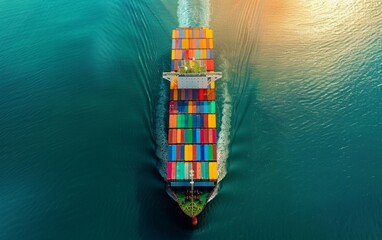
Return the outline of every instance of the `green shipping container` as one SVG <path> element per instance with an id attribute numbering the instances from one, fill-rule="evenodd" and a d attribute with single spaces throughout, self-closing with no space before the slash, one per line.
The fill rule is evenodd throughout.
<path id="1" fill-rule="evenodd" d="M 190 114 L 188 116 L 187 126 L 188 128 L 192 128 L 193 126 L 193 116 L 194 115 Z"/>
<path id="2" fill-rule="evenodd" d="M 176 179 L 182 180 L 183 178 L 184 180 L 184 162 L 177 162 L 176 165 Z"/>
<path id="3" fill-rule="evenodd" d="M 211 101 L 210 104 L 211 113 L 216 113 L 216 106 L 215 101 Z"/>
<path id="4" fill-rule="evenodd" d="M 213 160 L 213 145 L 208 145 L 208 160 Z"/>
<path id="5" fill-rule="evenodd" d="M 192 136 L 193 138 L 192 129 L 188 129 L 186 130 L 187 132 L 187 138 L 186 142 L 189 143 L 193 143 L 193 139 Z"/>
<path id="6" fill-rule="evenodd" d="M 182 128 L 186 127 L 184 125 L 185 120 L 185 116 L 183 114 L 179 114 L 178 116 L 177 114 L 177 126 L 178 128 Z"/>
<path id="7" fill-rule="evenodd" d="M 201 165 L 201 178 L 204 179 L 209 179 L 209 167 L 208 162 L 202 162 Z"/>

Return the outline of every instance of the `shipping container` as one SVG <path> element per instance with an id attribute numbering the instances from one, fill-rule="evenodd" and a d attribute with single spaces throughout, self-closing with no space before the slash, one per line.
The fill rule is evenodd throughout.
<path id="1" fill-rule="evenodd" d="M 195 144 L 193 143 L 199 144 L 216 143 L 216 129 L 178 129 L 174 128 L 176 129 L 169 129 L 168 136 L 168 143 L 171 144 Z"/>
<path id="2" fill-rule="evenodd" d="M 215 99 L 215 90 L 213 89 L 174 89 L 170 91 L 170 100 L 181 101 L 189 100 L 190 101 L 206 101 L 204 100 L 214 101 Z"/>
<path id="3" fill-rule="evenodd" d="M 209 179 L 212 180 L 217 180 L 218 178 L 218 173 L 217 162 L 211 162 L 207 163 L 209 164 Z"/>
<path id="4" fill-rule="evenodd" d="M 209 179 L 209 167 L 208 163 L 203 163 L 205 162 L 201 163 L 201 179 Z"/>
<path id="5" fill-rule="evenodd" d="M 209 58 L 206 62 L 207 71 L 214 71 L 214 60 L 210 59 Z"/>
<path id="6" fill-rule="evenodd" d="M 169 128 L 216 128 L 216 115 L 214 114 L 170 114 L 169 121 Z"/>

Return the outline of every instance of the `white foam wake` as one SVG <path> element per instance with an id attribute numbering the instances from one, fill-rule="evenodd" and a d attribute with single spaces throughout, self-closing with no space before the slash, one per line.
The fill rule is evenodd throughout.
<path id="1" fill-rule="evenodd" d="M 219 190 L 219 184 L 222 179 L 226 176 L 227 172 L 227 162 L 229 155 L 229 150 L 231 130 L 232 108 L 232 98 L 229 92 L 228 83 L 229 78 L 230 80 L 229 73 L 230 68 L 228 60 L 221 57 L 222 61 L 223 77 L 218 84 L 222 86 L 223 90 L 222 96 L 221 96 L 223 100 L 221 114 L 221 120 L 220 131 L 218 136 L 217 145 L 218 176 L 218 185 L 215 189 L 208 201 L 211 201 L 217 194 Z"/>
<path id="2" fill-rule="evenodd" d="M 166 128 L 168 121 L 167 122 L 168 114 L 167 108 L 168 100 L 168 86 L 162 78 L 160 85 L 159 95 L 158 102 L 156 106 L 155 117 L 155 138 L 157 147 L 156 148 L 156 154 L 160 160 L 158 163 L 158 169 L 162 177 L 166 180 L 167 173 L 166 169 L 167 169 L 168 145 L 167 137 Z"/>
<path id="3" fill-rule="evenodd" d="M 178 13 L 177 11 L 178 16 L 179 26 L 182 27 L 208 27 L 210 22 L 211 10 L 210 0 L 179 0 L 178 3 Z"/>

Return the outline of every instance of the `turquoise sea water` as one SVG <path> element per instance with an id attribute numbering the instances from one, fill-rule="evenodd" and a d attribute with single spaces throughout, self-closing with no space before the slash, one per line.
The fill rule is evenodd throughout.
<path id="1" fill-rule="evenodd" d="M 166 194 L 161 174 L 160 150 L 163 143 L 158 128 L 163 112 L 158 107 L 163 99 L 161 72 L 169 69 L 171 29 L 178 25 L 177 4 L 176 0 L 32 1 L 0 1 L 0 239 L 272 239 L 382 239 L 382 5 L 378 0 L 355 1 L 282 0 L 259 1 L 211 0 L 210 26 L 215 30 L 216 70 L 223 71 L 225 77 L 218 85 L 218 100 L 220 104 L 220 129 L 229 145 L 221 154 L 228 155 L 226 176 L 221 182 L 221 189 L 200 217 L 198 229 L 191 228 L 175 202 Z"/>

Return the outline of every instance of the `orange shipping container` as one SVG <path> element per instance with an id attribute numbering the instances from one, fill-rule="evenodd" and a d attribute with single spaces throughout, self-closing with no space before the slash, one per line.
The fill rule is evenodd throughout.
<path id="1" fill-rule="evenodd" d="M 181 60 L 182 58 L 182 50 L 176 50 L 176 59 Z"/>
<path id="2" fill-rule="evenodd" d="M 188 49 L 189 47 L 189 39 L 182 39 L 182 49 Z"/>
<path id="3" fill-rule="evenodd" d="M 209 40 L 209 48 L 212 49 L 214 48 L 213 41 L 213 39 L 209 39 L 208 42 Z"/>
<path id="4" fill-rule="evenodd" d="M 198 33 L 200 33 L 199 29 L 195 29 L 193 30 L 194 32 L 193 37 L 196 38 L 200 38 L 200 34 Z"/>
<path id="5" fill-rule="evenodd" d="M 181 139 L 182 133 L 182 129 L 176 129 L 176 142 L 178 143 L 182 143 L 182 137 Z"/>
<path id="6" fill-rule="evenodd" d="M 207 48 L 206 39 L 200 39 L 200 48 L 204 49 Z"/>
<path id="7" fill-rule="evenodd" d="M 207 99 L 210 100 L 215 100 L 215 93 L 214 89 L 208 89 L 207 92 L 208 96 L 207 94 Z"/>
<path id="8" fill-rule="evenodd" d="M 170 114 L 169 117 L 169 127 L 172 128 L 176 128 L 177 124 L 177 115 L 174 115 Z"/>
<path id="9" fill-rule="evenodd" d="M 196 39 L 190 39 L 190 48 L 195 49 L 196 47 Z"/>
<path id="10" fill-rule="evenodd" d="M 197 113 L 197 103 L 196 102 L 192 102 L 192 111 L 193 113 Z"/>

